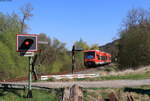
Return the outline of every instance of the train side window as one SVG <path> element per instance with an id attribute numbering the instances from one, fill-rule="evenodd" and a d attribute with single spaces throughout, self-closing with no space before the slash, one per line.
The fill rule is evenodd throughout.
<path id="1" fill-rule="evenodd" d="M 105 60 L 109 59 L 107 58 L 109 57 L 105 56 Z"/>
<path id="2" fill-rule="evenodd" d="M 101 60 L 105 60 L 105 56 L 101 56 Z"/>
<path id="3" fill-rule="evenodd" d="M 103 60 L 102 56 L 101 55 L 101 60 Z"/>
<path id="4" fill-rule="evenodd" d="M 98 54 L 97 56 L 98 60 L 100 60 L 100 56 Z"/>
<path id="5" fill-rule="evenodd" d="M 107 56 L 105 56 L 105 60 L 107 60 Z"/>

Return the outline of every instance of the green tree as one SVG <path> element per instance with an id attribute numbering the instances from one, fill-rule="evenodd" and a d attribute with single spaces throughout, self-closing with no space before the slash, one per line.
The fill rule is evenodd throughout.
<path id="1" fill-rule="evenodd" d="M 11 15 L 5 15 L 1 13 L 0 16 L 0 30 L 1 28 L 0 35 L 0 43 L 1 51 L 0 49 L 1 60 L 0 58 L 1 63 L 0 67 L 2 71 L 2 74 L 4 74 L 3 78 L 0 78 L 1 79 L 11 78 L 14 77 L 18 76 L 22 76 L 26 74 L 26 61 L 27 63 L 26 59 L 19 56 L 16 51 L 16 34 L 18 34 L 20 30 L 20 24 L 18 16 L 14 13 Z"/>
<path id="2" fill-rule="evenodd" d="M 76 68 L 74 69 L 83 68 L 84 67 L 84 63 L 83 58 L 84 60 L 84 55 L 82 51 L 80 52 L 75 52 L 76 56 L 75 54 L 76 62 Z M 80 48 L 78 49 L 82 48 L 84 50 L 89 50 L 90 48 L 86 42 L 81 39 L 80 40 L 75 42 L 75 48 L 77 49 Z"/>
<path id="3" fill-rule="evenodd" d="M 92 50 L 99 50 L 100 48 L 101 47 L 97 44 L 93 44 L 90 48 Z"/>
<path id="4" fill-rule="evenodd" d="M 63 71 L 67 71 L 71 69 L 71 55 L 70 57 L 68 53 L 67 55 L 67 51 L 68 51 L 65 47 L 65 43 L 60 42 L 58 39 L 54 38 L 52 39 L 46 36 L 46 34 L 42 33 L 39 35 L 39 39 L 42 40 L 47 41 L 48 43 L 48 45 L 40 45 L 39 48 L 41 51 L 41 52 L 37 54 L 38 56 L 36 64 L 39 65 L 40 63 L 40 66 L 38 70 L 41 73 L 50 73 Z"/>
<path id="5" fill-rule="evenodd" d="M 127 16 L 125 22 L 124 20 L 124 24 L 123 28 L 120 33 L 119 50 L 119 55 L 118 53 L 119 59 L 119 63 L 121 68 L 137 67 L 141 65 L 146 65 L 150 64 L 150 12 L 149 10 L 141 9 L 133 9 L 131 10 L 130 10 Z"/>

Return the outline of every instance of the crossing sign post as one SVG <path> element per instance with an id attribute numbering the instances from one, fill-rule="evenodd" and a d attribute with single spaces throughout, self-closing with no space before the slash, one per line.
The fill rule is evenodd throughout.
<path id="1" fill-rule="evenodd" d="M 24 56 L 29 57 L 29 70 L 28 74 L 29 72 L 28 77 L 28 91 L 27 98 L 32 98 L 32 88 L 31 84 L 32 80 L 32 72 L 34 75 L 35 77 L 36 72 L 34 70 L 34 66 L 33 64 L 35 61 L 36 54 L 33 61 L 33 59 L 34 53 L 38 51 L 38 44 L 48 44 L 48 42 L 42 41 L 38 41 L 38 35 L 34 34 L 17 34 L 16 37 L 16 48 L 17 52 L 20 52 L 20 56 Z"/>
<path id="2" fill-rule="evenodd" d="M 37 38 L 38 39 L 37 35 L 33 34 L 17 34 L 16 40 L 16 44 L 17 52 L 20 52 L 20 56 L 24 56 L 29 57 L 29 70 L 28 74 L 29 72 L 28 77 L 28 91 L 27 98 L 32 98 L 32 88 L 31 84 L 32 80 L 32 63 L 33 59 L 32 57 L 34 56 L 34 52 L 38 51 L 37 50 L 37 40 L 38 42 Z"/>
<path id="3" fill-rule="evenodd" d="M 17 52 L 20 52 L 20 56 L 29 56 L 27 57 L 31 56 L 34 56 L 34 52 L 38 51 L 37 50 L 37 45 L 38 41 L 37 43 L 38 39 L 38 38 L 36 34 L 17 34 L 16 47 L 17 45 L 16 49 L 17 47 Z"/>

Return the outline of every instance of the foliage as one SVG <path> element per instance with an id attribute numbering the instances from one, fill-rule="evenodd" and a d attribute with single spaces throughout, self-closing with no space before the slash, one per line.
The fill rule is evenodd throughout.
<path id="1" fill-rule="evenodd" d="M 0 80 L 5 79 L 11 78 L 20 77 L 27 75 L 28 65 L 28 58 L 19 56 L 19 55 L 16 51 L 16 34 L 20 33 L 21 25 L 19 18 L 16 14 L 9 15 L 5 15 L 1 13 L 0 14 L 0 49 L 1 47 L 0 54 L 0 69 L 1 69 L 0 73 L 1 77 Z M 47 45 L 40 45 L 39 48 L 42 51 L 38 53 L 37 54 L 36 67 L 37 71 L 41 74 L 45 74 L 47 73 L 64 71 L 67 70 L 65 69 L 70 70 L 71 66 L 71 55 L 70 57 L 67 53 L 67 49 L 65 47 L 65 43 L 63 43 L 56 39 L 57 38 L 52 39 L 48 37 L 44 34 L 39 34 L 40 40 L 47 41 L 50 43 Z"/>
<path id="2" fill-rule="evenodd" d="M 99 50 L 100 49 L 98 44 L 94 44 L 89 48 L 92 50 Z"/>
<path id="3" fill-rule="evenodd" d="M 0 100 L 1 101 L 27 101 L 28 99 L 26 97 L 27 92 L 26 92 L 19 90 L 14 90 L 4 91 L 0 90 L 0 95 L 1 93 Z M 33 101 L 59 101 L 59 96 L 52 92 L 44 91 L 37 90 L 33 90 L 32 94 L 33 92 L 33 98 L 30 99 L 30 101 L 32 100 Z"/>
<path id="4" fill-rule="evenodd" d="M 84 66 L 84 60 L 83 62 L 84 57 L 83 59 L 84 55 L 82 51 L 79 52 L 75 52 L 76 56 L 75 54 L 76 62 L 76 68 L 83 68 Z M 75 48 L 78 49 L 88 50 L 89 48 L 88 44 L 84 41 L 81 39 L 80 40 L 75 42 Z"/>
<path id="5" fill-rule="evenodd" d="M 128 14 L 126 18 L 126 21 L 124 21 L 124 25 L 123 28 L 120 33 L 119 50 L 119 55 L 118 53 L 120 68 L 123 69 L 131 67 L 136 67 L 142 65 L 149 65 L 150 63 L 150 12 L 149 10 L 141 9 L 132 9 Z"/>
<path id="6" fill-rule="evenodd" d="M 39 48 L 41 51 L 40 53 L 37 53 L 38 58 L 37 59 L 36 64 L 41 66 L 38 68 L 42 68 L 40 70 L 42 69 L 44 71 L 40 71 L 38 72 L 45 73 L 51 73 L 69 70 L 71 69 L 71 55 L 70 57 L 68 53 L 67 55 L 67 49 L 65 47 L 65 43 L 62 43 L 58 40 L 56 38 L 52 39 L 48 37 L 44 34 L 40 34 L 39 36 L 40 40 L 43 40 L 48 42 L 48 45 L 40 45 Z"/>
<path id="7" fill-rule="evenodd" d="M 16 51 L 16 34 L 20 33 L 19 32 L 20 26 L 19 22 L 18 17 L 17 15 L 13 13 L 12 15 L 3 15 L 1 12 L 0 17 L 0 30 L 1 28 L 0 33 L 0 50 L 1 48 L 0 53 L 0 68 L 1 70 L 0 75 L 2 75 L 0 79 L 0 80 L 3 79 L 7 79 L 11 77 L 17 77 L 15 76 L 25 75 L 26 67 L 27 62 L 25 58 L 19 56 L 17 52 Z"/>

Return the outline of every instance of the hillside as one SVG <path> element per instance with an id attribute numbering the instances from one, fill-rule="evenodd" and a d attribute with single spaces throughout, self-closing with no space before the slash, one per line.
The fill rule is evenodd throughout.
<path id="1" fill-rule="evenodd" d="M 100 50 L 107 52 L 111 54 L 112 54 L 112 58 L 113 62 L 115 57 L 116 58 L 119 50 L 118 49 L 117 45 L 119 44 L 119 39 L 115 40 L 106 44 L 102 46 L 100 46 Z"/>

